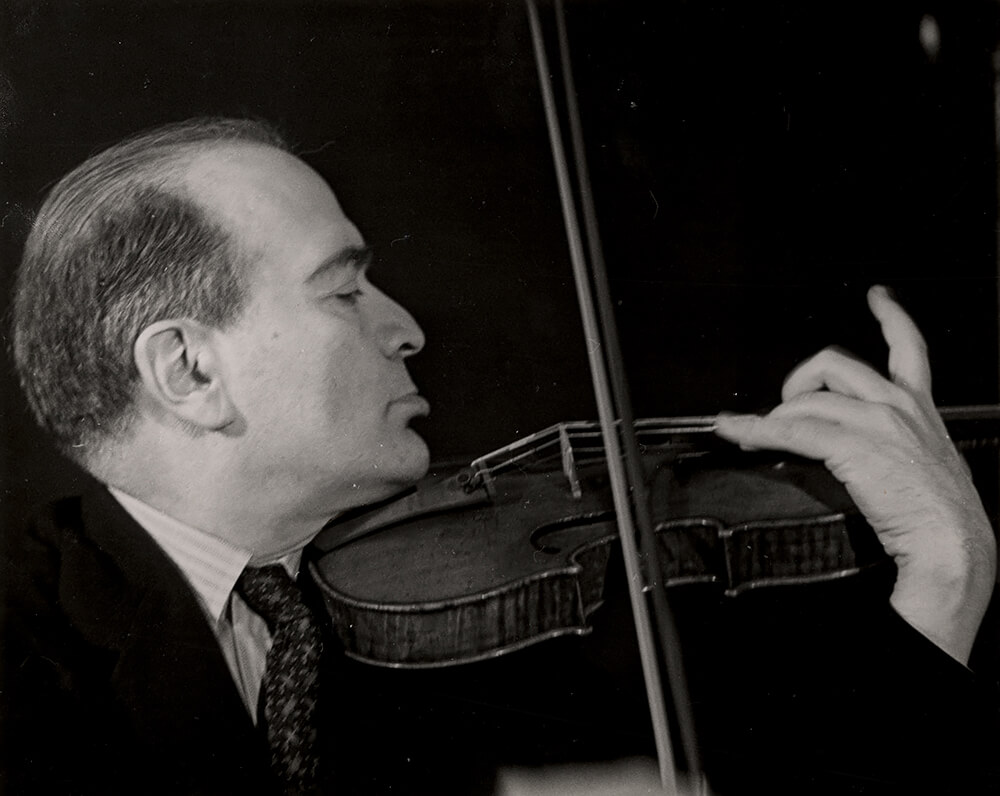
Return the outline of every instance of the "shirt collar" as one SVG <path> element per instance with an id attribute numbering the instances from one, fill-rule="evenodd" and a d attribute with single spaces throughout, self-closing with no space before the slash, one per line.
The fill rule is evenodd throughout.
<path id="1" fill-rule="evenodd" d="M 217 623 L 224 618 L 229 600 L 238 579 L 252 557 L 252 552 L 221 538 L 181 522 L 138 499 L 110 486 L 110 492 L 141 527 L 150 535 L 181 570 L 190 583 L 210 617 Z M 298 550 L 278 560 L 294 579 L 298 575 L 302 552 Z"/>

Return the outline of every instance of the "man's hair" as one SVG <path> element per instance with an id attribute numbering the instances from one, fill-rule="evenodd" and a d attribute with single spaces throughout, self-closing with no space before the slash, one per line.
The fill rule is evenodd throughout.
<path id="1" fill-rule="evenodd" d="M 14 359 L 23 390 L 38 422 L 72 458 L 85 463 L 90 445 L 124 434 L 134 416 L 138 372 L 133 359 L 133 344 L 143 329 L 161 318 L 184 317 L 220 328 L 238 319 L 246 304 L 247 255 L 218 219 L 183 186 L 183 169 L 196 154 L 217 146 L 244 143 L 289 149 L 280 135 L 259 121 L 204 117 L 164 126 L 137 135 L 94 155 L 59 181 L 44 201 L 27 240 L 15 288 L 12 321 Z"/>

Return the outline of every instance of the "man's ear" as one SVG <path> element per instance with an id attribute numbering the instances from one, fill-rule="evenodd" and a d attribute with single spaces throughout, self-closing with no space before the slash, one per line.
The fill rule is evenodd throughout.
<path id="1" fill-rule="evenodd" d="M 210 329 L 203 324 L 187 319 L 157 321 L 144 329 L 134 344 L 133 355 L 146 395 L 165 411 L 187 424 L 206 431 L 221 430 L 237 419 L 238 414 L 228 395 Z"/>

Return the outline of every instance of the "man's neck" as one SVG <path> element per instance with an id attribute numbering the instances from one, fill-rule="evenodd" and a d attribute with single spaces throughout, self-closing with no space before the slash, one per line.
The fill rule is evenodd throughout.
<path id="1" fill-rule="evenodd" d="M 253 564 L 273 561 L 301 550 L 318 532 L 329 518 L 319 513 L 310 514 L 294 503 L 294 491 L 268 485 L 240 483 L 239 468 L 217 466 L 217 459 L 194 450 L 174 452 L 131 446 L 112 459 L 112 466 L 98 468 L 94 474 L 111 487 L 116 488 L 176 521 L 200 530 L 237 547 L 250 550 Z"/>

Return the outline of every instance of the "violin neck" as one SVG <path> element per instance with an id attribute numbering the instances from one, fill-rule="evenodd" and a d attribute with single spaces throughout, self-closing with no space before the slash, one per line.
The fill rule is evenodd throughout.
<path id="1" fill-rule="evenodd" d="M 544 468 L 558 459 L 575 495 L 579 489 L 576 466 L 600 460 L 605 456 L 599 423 L 590 421 L 572 421 L 556 424 L 476 459 L 470 465 L 479 483 L 489 485 L 495 476 L 512 468 L 530 469 Z M 716 415 L 648 418 L 635 420 L 635 430 L 640 446 L 647 450 L 672 450 L 691 453 L 708 451 L 728 444 L 715 437 Z M 962 450 L 991 447 L 1000 449 L 1000 405 L 974 405 L 938 408 L 955 446 Z"/>
<path id="2" fill-rule="evenodd" d="M 966 450 L 987 447 L 996 448 L 1000 447 L 1000 405 L 975 405 L 971 406 L 947 407 L 938 408 L 953 441 L 960 450 Z"/>

